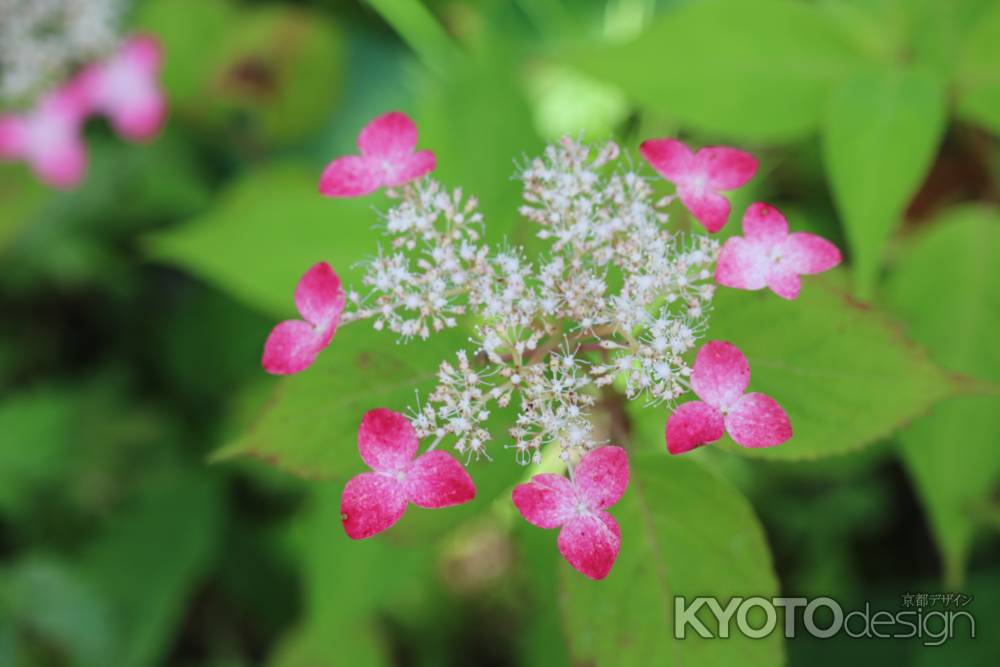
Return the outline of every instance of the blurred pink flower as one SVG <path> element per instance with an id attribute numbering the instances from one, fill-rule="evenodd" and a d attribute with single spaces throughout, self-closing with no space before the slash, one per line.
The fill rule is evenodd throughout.
<path id="1" fill-rule="evenodd" d="M 718 440 L 727 432 L 736 443 L 746 447 L 766 447 L 780 444 L 792 437 L 792 430 L 787 414 L 771 397 L 758 393 L 744 394 L 750 379 L 749 364 L 741 351 L 731 344 L 723 341 L 711 341 L 702 347 L 696 358 L 691 377 L 692 390 L 702 400 L 685 403 L 677 407 L 667 421 L 665 432 L 667 448 L 671 454 L 679 454 Z"/>
<path id="2" fill-rule="evenodd" d="M 742 186 L 752 178 L 758 167 L 758 161 L 749 153 L 728 147 L 705 147 L 694 153 L 682 142 L 672 139 L 654 139 L 643 142 L 640 147 L 641 154 L 663 178 L 674 183 L 680 200 L 698 221 L 711 233 L 717 232 L 725 226 L 730 212 L 730 202 L 718 192 L 732 190 Z"/>
<path id="3" fill-rule="evenodd" d="M 803 232 L 789 233 L 787 221 L 778 209 L 764 203 L 753 203 L 743 217 L 743 237 L 735 236 L 728 239 L 722 247 L 716 269 L 716 283 L 730 287 L 749 290 L 757 290 L 767 286 L 776 294 L 786 299 L 796 299 L 800 290 L 800 275 L 815 274 L 828 270 L 841 263 L 841 253 L 835 245 L 817 235 Z"/>
<path id="4" fill-rule="evenodd" d="M 411 119 L 401 112 L 390 112 L 377 117 L 362 129 L 357 140 L 360 155 L 353 155 L 336 158 L 324 170 L 318 187 L 322 195 L 333 197 L 355 197 L 368 194 L 382 187 L 395 187 L 417 179 L 434 170 L 436 163 L 434 153 L 428 150 L 414 152 L 417 142 L 417 128 Z"/>
<path id="5" fill-rule="evenodd" d="M 314 265 L 305 273 L 297 284 L 294 297 L 296 306 L 303 320 L 289 320 L 281 322 L 273 328 L 265 344 L 262 365 L 267 372 L 274 374 L 294 374 L 308 368 L 319 354 L 330 342 L 337 328 L 345 302 L 345 295 L 339 278 L 327 263 L 322 262 Z"/>
<path id="6" fill-rule="evenodd" d="M 167 108 L 165 96 L 160 86 L 159 76 L 162 60 L 162 50 L 156 39 L 145 36 L 134 36 L 125 41 L 118 53 L 101 62 L 90 65 L 79 75 L 82 85 L 88 96 L 91 111 L 107 115 L 116 131 L 122 136 L 130 140 L 144 140 L 156 135 L 164 123 Z"/>
<path id="7" fill-rule="evenodd" d="M 542 528 L 561 528 L 557 542 L 559 551 L 571 566 L 591 579 L 600 580 L 608 575 L 620 551 L 621 531 L 615 519 L 605 510 L 616 503 L 623 495 L 629 483 L 628 459 L 624 449 L 614 446 L 606 446 L 588 452 L 576 466 L 572 481 L 560 475 L 550 474 L 535 475 L 530 482 L 519 485 L 513 490 L 512 499 L 518 510 L 529 523 Z"/>
<path id="8" fill-rule="evenodd" d="M 23 114 L 10 114 L 0 117 L 0 158 L 10 160 L 23 160 L 30 165 L 40 180 L 54 187 L 69 188 L 78 183 L 85 172 L 87 160 L 85 146 L 81 138 L 81 127 L 87 113 L 87 98 L 76 81 L 70 83 L 44 96 L 33 109 Z"/>
<path id="9" fill-rule="evenodd" d="M 361 458 L 374 472 L 361 473 L 350 480 L 343 490 L 341 506 L 343 525 L 348 536 L 353 539 L 364 539 L 388 529 L 402 517 L 409 503 L 425 508 L 441 508 L 469 502 L 477 495 L 474 483 L 463 466 L 449 454 L 439 451 L 431 451 L 413 459 L 419 446 L 416 431 L 405 416 L 387 409 L 381 408 L 366 412 L 359 428 L 358 441 Z"/>

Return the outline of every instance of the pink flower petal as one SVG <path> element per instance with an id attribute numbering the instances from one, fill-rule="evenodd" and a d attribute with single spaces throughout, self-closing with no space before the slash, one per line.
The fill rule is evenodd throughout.
<path id="1" fill-rule="evenodd" d="M 514 504 L 525 519 L 530 523 L 541 528 L 554 528 L 562 525 L 574 515 L 576 508 L 576 493 L 571 481 L 560 475 L 546 473 L 533 476 L 531 480 L 514 488 L 512 498 Z"/>
<path id="2" fill-rule="evenodd" d="M 560 532 L 557 542 L 560 553 L 574 568 L 591 579 L 598 580 L 605 578 L 614 564 L 620 549 L 621 539 L 620 527 L 612 516 L 603 511 L 594 514 L 574 517 L 566 523 Z"/>
<path id="3" fill-rule="evenodd" d="M 284 375 L 297 373 L 309 367 L 318 355 L 329 343 L 334 333 L 334 329 L 318 330 L 308 323 L 300 320 L 289 320 L 280 323 L 273 328 L 265 344 L 262 362 L 264 368 L 269 374 Z"/>
<path id="4" fill-rule="evenodd" d="M 693 367 L 692 378 L 692 387 L 697 396 L 711 406 L 721 410 L 734 404 L 742 395 L 749 383 L 750 375 L 749 365 L 743 353 L 730 343 L 722 341 L 710 341 L 699 350 Z"/>
<path id="5" fill-rule="evenodd" d="M 681 201 L 697 221 L 703 225 L 708 232 L 715 233 L 721 230 L 727 223 L 731 207 L 729 201 L 721 195 L 706 189 L 698 189 L 680 184 L 678 191 Z"/>
<path id="6" fill-rule="evenodd" d="M 788 235 L 788 224 L 786 218 L 777 208 L 765 203 L 757 202 L 748 207 L 742 221 L 744 236 L 749 240 L 759 242 L 768 250 L 785 240 Z"/>
<path id="7" fill-rule="evenodd" d="M 717 190 L 730 190 L 738 188 L 747 183 L 756 173 L 758 166 L 757 160 L 750 153 L 727 147 L 707 147 L 698 151 L 695 157 L 698 166 L 707 176 L 707 185 L 711 188 Z"/>
<path id="8" fill-rule="evenodd" d="M 801 285 L 801 281 L 798 275 L 789 267 L 784 267 L 780 266 L 772 268 L 767 277 L 767 285 L 774 293 L 783 298 L 790 300 L 796 299 L 800 291 Z"/>
<path id="9" fill-rule="evenodd" d="M 735 236 L 726 240 L 720 253 L 716 268 L 715 280 L 718 284 L 738 289 L 753 290 L 761 289 L 767 285 L 767 276 L 772 264 L 765 248 L 760 244 L 741 237 Z"/>
<path id="10" fill-rule="evenodd" d="M 378 473 L 362 473 L 349 480 L 342 493 L 341 512 L 344 530 L 351 539 L 362 539 L 370 537 L 385 530 L 395 524 L 403 515 L 407 506 L 407 502 L 403 486 L 399 481 L 390 476 Z"/>
<path id="11" fill-rule="evenodd" d="M 141 141 L 156 136 L 163 125 L 167 114 L 167 106 L 165 97 L 156 89 L 137 90 L 131 94 L 127 101 L 110 112 L 113 127 L 120 136 L 133 141 Z"/>
<path id="12" fill-rule="evenodd" d="M 104 62 L 93 65 L 82 72 L 79 78 L 82 87 L 86 90 L 92 110 L 109 115 L 114 128 L 120 135 L 133 140 L 143 140 L 155 136 L 161 128 L 165 119 L 167 108 L 165 96 L 160 87 L 158 76 L 162 58 L 161 48 L 156 40 L 150 37 L 133 37 L 126 41 L 118 53 Z"/>
<path id="13" fill-rule="evenodd" d="M 382 185 L 388 187 L 396 187 L 422 177 L 436 168 L 436 159 L 434 153 L 428 150 L 424 150 L 411 155 L 406 155 L 395 158 L 394 163 L 385 165 Z"/>
<path id="14" fill-rule="evenodd" d="M 796 273 L 803 274 L 815 274 L 823 272 L 837 266 L 843 259 L 837 246 L 823 238 L 810 233 L 798 232 L 790 235 L 784 241 L 780 247 L 780 254 Z"/>
<path id="15" fill-rule="evenodd" d="M 734 441 L 745 447 L 766 447 L 780 444 L 791 438 L 793 433 L 787 414 L 772 398 L 760 393 L 749 393 L 742 398 L 725 417 L 726 430 Z"/>
<path id="16" fill-rule="evenodd" d="M 296 307 L 303 318 L 319 328 L 336 327 L 345 303 L 345 294 L 338 276 L 326 262 L 321 262 L 312 266 L 302 277 L 296 286 L 295 295 Z"/>
<path id="17" fill-rule="evenodd" d="M 372 159 L 360 156 L 351 155 L 337 158 L 327 165 L 321 177 L 318 191 L 325 196 L 332 197 L 354 197 L 366 195 L 378 189 L 382 184 L 382 174 Z"/>
<path id="18" fill-rule="evenodd" d="M 409 501 L 418 506 L 426 508 L 441 508 L 465 503 L 475 498 L 476 488 L 466 469 L 452 455 L 439 451 L 431 451 L 417 458 L 407 472 L 404 486 Z"/>
<path id="19" fill-rule="evenodd" d="M 64 188 L 76 185 L 85 173 L 87 160 L 85 147 L 80 137 L 80 128 L 87 110 L 86 99 L 75 84 L 70 83 L 44 96 L 35 108 L 22 116 L 8 115 L 0 118 L 0 157 L 7 159 L 22 159 L 31 165 L 37 176 L 49 185 Z"/>
<path id="20" fill-rule="evenodd" d="M 623 495 L 628 485 L 629 479 L 628 457 L 624 449 L 616 446 L 606 446 L 593 450 L 585 455 L 575 469 L 573 478 L 578 494 L 590 509 L 605 509 L 616 503 Z"/>
<path id="21" fill-rule="evenodd" d="M 9 114 L 4 116 L 0 117 L 0 158 L 7 159 L 16 159 L 22 157 L 24 153 L 25 140 L 27 133 L 25 121 L 21 118 L 13 114 Z"/>
<path id="22" fill-rule="evenodd" d="M 413 121 L 407 116 L 400 112 L 394 111 L 380 115 L 368 123 L 359 134 L 357 145 L 363 156 L 380 158 L 389 157 L 398 157 L 410 153 L 415 147 L 417 143 L 417 128 Z"/>
<path id="23" fill-rule="evenodd" d="M 687 146 L 678 140 L 670 139 L 655 139 L 644 141 L 640 146 L 640 153 L 663 178 L 676 184 L 686 180 L 691 176 L 695 165 L 694 155 Z"/>
<path id="24" fill-rule="evenodd" d="M 700 401 L 692 401 L 678 406 L 668 418 L 665 431 L 667 449 L 672 454 L 681 454 L 702 445 L 717 441 L 723 436 L 725 429 L 722 414 L 714 408 Z"/>
<path id="25" fill-rule="evenodd" d="M 45 183 L 58 188 L 69 188 L 79 183 L 86 171 L 87 161 L 86 148 L 78 136 L 67 137 L 65 141 L 58 143 L 54 143 L 43 152 L 37 152 L 31 156 L 30 160 L 37 174 Z"/>
<path id="26" fill-rule="evenodd" d="M 359 450 L 362 458 L 369 467 L 376 471 L 390 473 L 405 472 L 417 451 L 419 442 L 416 432 L 409 420 L 403 415 L 385 408 L 380 408 L 369 411 L 363 416 L 358 435 Z"/>

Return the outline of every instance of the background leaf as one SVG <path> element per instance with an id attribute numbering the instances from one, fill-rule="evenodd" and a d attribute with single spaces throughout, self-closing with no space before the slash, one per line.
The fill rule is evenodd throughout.
<path id="1" fill-rule="evenodd" d="M 583 48 L 567 57 L 570 63 L 599 78 L 615 83 L 638 102 L 691 128 L 752 141 L 786 141 L 810 134 L 819 124 L 831 86 L 845 78 L 862 61 L 851 42 L 814 6 L 782 0 L 710 0 L 686 4 L 657 18 L 635 41 L 625 44 Z"/>
<path id="2" fill-rule="evenodd" d="M 376 220 L 371 199 L 333 200 L 320 196 L 317 191 L 318 171 L 287 163 L 270 166 L 245 174 L 224 193 L 215 207 L 204 215 L 186 224 L 150 237 L 147 245 L 153 257 L 173 263 L 218 286 L 249 305 L 278 316 L 292 316 L 294 288 L 301 275 L 317 261 L 329 261 L 346 285 L 361 275 L 352 265 L 367 255 L 374 255 L 377 246 L 372 228 Z"/>
<path id="3" fill-rule="evenodd" d="M 1000 217 L 995 209 L 968 207 L 949 213 L 909 246 L 889 284 L 889 297 L 894 309 L 905 318 L 911 335 L 930 350 L 936 360 L 957 371 L 1000 385 L 1000 350 L 995 343 L 996 332 L 1000 329 L 1000 274 L 994 268 L 995 258 L 1000 255 Z M 1000 480 L 1000 463 L 994 453 L 1000 434 L 1000 390 L 995 388 L 989 396 L 958 398 L 936 407 L 929 416 L 923 417 L 900 435 L 902 456 L 926 511 L 941 554 L 945 579 L 948 585 L 959 586 L 963 580 L 965 563 L 976 528 L 986 522 L 997 501 L 992 497 Z"/>
<path id="4" fill-rule="evenodd" d="M 863 298 L 871 297 L 881 268 L 885 244 L 901 221 L 903 211 L 929 169 L 944 131 L 945 113 L 945 91 L 942 82 L 931 75 L 913 70 L 888 70 L 860 73 L 842 86 L 833 97 L 822 133 L 825 164 L 835 201 L 843 221 L 851 248 L 855 290 Z"/>
<path id="5" fill-rule="evenodd" d="M 963 46 L 956 71 L 958 94 L 958 112 L 970 120 L 984 125 L 995 131 L 1000 131 L 1000 5 L 994 5 L 991 11 L 982 18 L 970 32 Z"/>

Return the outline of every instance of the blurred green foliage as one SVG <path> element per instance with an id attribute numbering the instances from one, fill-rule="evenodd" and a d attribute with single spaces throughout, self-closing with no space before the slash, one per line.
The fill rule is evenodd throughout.
<path id="1" fill-rule="evenodd" d="M 163 40 L 171 115 L 166 131 L 149 145 L 124 145 L 98 122 L 86 129 L 91 163 L 85 183 L 72 193 L 49 193 L 19 165 L 0 166 L 0 664 L 15 666 L 315 667 L 403 665 L 634 665 L 993 664 L 1000 648 L 990 632 L 1000 607 L 1000 451 L 1000 359 L 992 339 L 1000 324 L 1000 180 L 1000 3 L 989 0 L 299 0 L 137 0 L 128 24 Z M 677 135 L 696 145 L 730 143 L 755 151 L 763 161 L 760 175 L 735 197 L 731 235 L 747 203 L 763 198 L 786 210 L 793 228 L 813 230 L 846 245 L 847 267 L 811 280 L 793 305 L 766 294 L 720 290 L 710 335 L 735 341 L 749 355 L 755 388 L 778 397 L 791 416 L 797 436 L 774 450 L 744 450 L 727 442 L 672 460 L 663 452 L 664 409 L 630 405 L 625 413 L 633 483 L 615 512 L 625 537 L 620 560 L 606 582 L 585 581 L 558 558 L 554 534 L 525 525 L 509 505 L 509 490 L 525 473 L 498 448 L 493 461 L 470 464 L 480 492 L 475 504 L 433 512 L 412 508 L 393 532 L 352 544 L 340 527 L 339 493 L 344 479 L 363 469 L 354 446 L 359 415 L 377 404 L 402 410 L 467 330 L 404 346 L 362 327 L 347 327 L 308 373 L 279 381 L 259 370 L 260 348 L 274 320 L 293 315 L 292 289 L 309 264 L 329 260 L 348 284 L 359 279 L 355 263 L 377 251 L 374 223 L 385 199 L 327 200 L 316 194 L 319 173 L 332 156 L 352 151 L 356 130 L 374 115 L 395 107 L 417 119 L 421 144 L 437 152 L 440 179 L 480 198 L 490 241 L 538 247 L 519 215 L 515 164 L 563 133 L 616 138 L 630 151 L 645 137 Z M 846 607 L 898 608 L 900 593 L 961 591 L 971 595 L 980 635 L 931 649 L 911 640 L 673 640 L 673 595 L 768 596 L 832 595 Z M 496 414 L 493 431 L 502 432 L 512 415 Z"/>

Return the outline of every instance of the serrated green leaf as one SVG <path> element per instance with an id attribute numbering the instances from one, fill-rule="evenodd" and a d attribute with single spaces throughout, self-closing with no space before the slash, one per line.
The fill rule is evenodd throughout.
<path id="1" fill-rule="evenodd" d="M 784 141 L 806 136 L 818 127 L 831 86 L 847 77 L 862 61 L 853 44 L 821 10 L 802 3 L 774 0 L 714 0 L 687 4 L 658 18 L 636 41 L 620 45 L 590 46 L 566 57 L 567 61 L 596 77 L 614 83 L 641 104 L 696 129 L 747 140 Z"/>
<path id="2" fill-rule="evenodd" d="M 731 445 L 732 449 L 750 456 L 787 460 L 811 459 L 849 452 L 885 437 L 960 390 L 961 381 L 934 364 L 921 349 L 905 339 L 896 323 L 876 308 L 854 301 L 834 285 L 836 278 L 807 279 L 798 300 L 789 303 L 768 292 L 753 293 L 722 288 L 716 297 L 708 339 L 728 340 L 745 352 L 751 368 L 750 390 L 765 393 L 779 402 L 789 415 L 795 433 L 791 440 L 777 447 L 753 449 Z"/>
<path id="3" fill-rule="evenodd" d="M 695 665 L 702 667 L 739 665 L 748 666 L 782 665 L 783 659 L 781 632 L 776 632 L 762 639 L 749 639 L 734 629 L 729 639 L 703 639 L 688 627 L 685 640 L 674 640 L 674 613 L 676 597 L 716 596 L 724 607 L 731 597 L 775 596 L 779 591 L 763 531 L 746 500 L 730 484 L 706 471 L 698 463 L 661 454 L 632 455 L 630 486 L 622 502 L 613 510 L 622 529 L 622 546 L 618 561 L 605 581 L 592 582 L 565 565 L 561 570 L 562 608 L 575 664 L 613 665 L 620 667 Z M 712 620 L 705 620 L 706 627 L 714 629 Z"/>
<path id="4" fill-rule="evenodd" d="M 368 323 L 358 322 L 339 330 L 331 344 L 308 370 L 294 376 L 277 380 L 268 400 L 247 432 L 217 453 L 216 459 L 244 456 L 260 458 L 290 472 L 309 478 L 340 478 L 359 470 L 356 441 L 357 428 L 364 412 L 381 406 L 402 412 L 414 402 L 416 390 L 426 391 L 434 386 L 439 360 L 451 357 L 464 338 L 455 331 L 438 333 L 428 340 L 399 345 L 394 342 L 393 333 L 374 334 Z"/>
<path id="5" fill-rule="evenodd" d="M 372 209 L 373 199 L 333 200 L 320 196 L 317 191 L 319 173 L 297 165 L 282 164 L 269 166 L 243 176 L 220 196 L 217 206 L 200 218 L 146 239 L 153 258 L 175 264 L 218 286 L 247 304 L 278 316 L 293 316 L 293 289 L 301 275 L 317 261 L 328 261 L 347 286 L 360 275 L 353 265 L 364 257 L 375 255 L 379 236 L 372 229 L 378 217 Z"/>
<path id="6" fill-rule="evenodd" d="M 882 264 L 884 247 L 901 221 L 904 210 L 930 168 L 945 127 L 945 87 L 939 79 L 930 74 L 913 70 L 873 70 L 855 75 L 834 94 L 822 132 L 825 165 L 837 207 L 844 223 L 851 250 L 856 294 L 867 299 L 873 294 Z"/>
<path id="7" fill-rule="evenodd" d="M 995 269 L 995 259 L 1000 251 L 1000 216 L 995 209 L 968 207 L 951 212 L 909 246 L 889 284 L 889 301 L 905 320 L 914 339 L 928 347 L 935 359 L 948 367 L 1000 385 L 1000 348 L 995 343 L 996 330 L 1000 329 L 1000 274 Z M 1000 436 L 1000 397 L 993 395 L 955 399 L 935 408 L 931 414 L 919 420 L 900 435 L 902 456 L 924 505 L 942 557 L 945 580 L 951 585 L 961 584 L 968 552 L 977 527 L 983 524 L 993 490 L 1000 479 L 1000 462 L 994 449 Z"/>
<path id="8" fill-rule="evenodd" d="M 1000 5 L 995 5 L 991 11 L 983 17 L 968 35 L 961 53 L 956 70 L 956 85 L 958 92 L 958 113 L 970 120 L 985 125 L 1000 133 Z"/>

